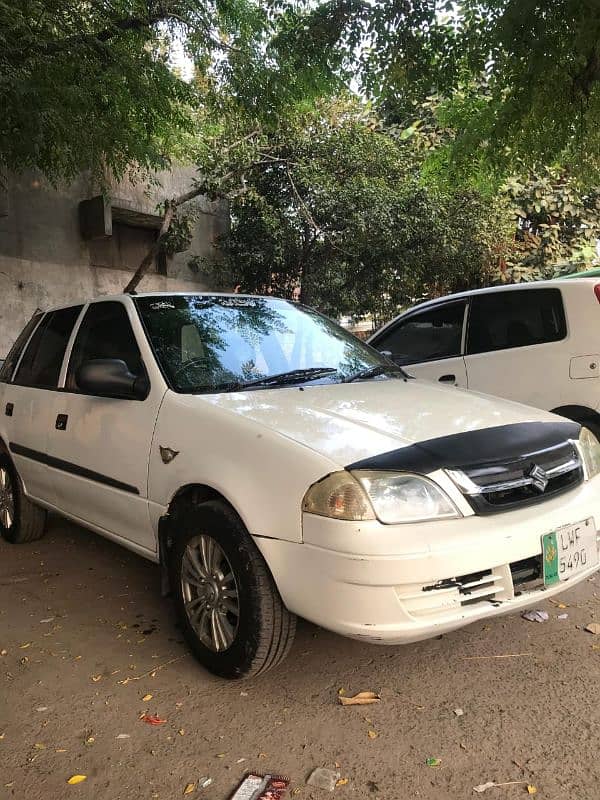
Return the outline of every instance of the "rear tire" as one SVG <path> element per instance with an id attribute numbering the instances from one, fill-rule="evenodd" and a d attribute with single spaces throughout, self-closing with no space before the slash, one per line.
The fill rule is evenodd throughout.
<path id="1" fill-rule="evenodd" d="M 212 673 L 228 679 L 239 679 L 258 675 L 278 665 L 288 654 L 295 636 L 296 617 L 286 609 L 265 561 L 238 516 L 222 501 L 210 501 L 197 506 L 185 505 L 175 512 L 172 530 L 173 546 L 170 556 L 171 583 L 177 612 L 186 640 L 198 660 Z"/>
<path id="2" fill-rule="evenodd" d="M 22 483 L 10 459 L 5 455 L 0 454 L 0 535 L 9 543 L 18 544 L 36 541 L 43 537 L 46 528 L 47 512 L 34 504 L 27 498 L 24 492 Z"/>

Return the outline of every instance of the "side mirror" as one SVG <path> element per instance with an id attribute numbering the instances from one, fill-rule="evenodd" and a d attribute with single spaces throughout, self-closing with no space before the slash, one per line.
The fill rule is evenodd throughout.
<path id="1" fill-rule="evenodd" d="M 405 360 L 403 356 L 398 354 L 394 355 L 391 351 L 385 350 L 380 352 L 380 354 L 389 361 L 397 365 L 402 365 Z"/>
<path id="2" fill-rule="evenodd" d="M 89 394 L 103 397 L 142 400 L 147 397 L 150 387 L 146 375 L 137 376 L 131 373 L 126 363 L 119 359 L 97 359 L 84 362 L 77 371 L 76 378 L 78 387 L 84 392 Z"/>

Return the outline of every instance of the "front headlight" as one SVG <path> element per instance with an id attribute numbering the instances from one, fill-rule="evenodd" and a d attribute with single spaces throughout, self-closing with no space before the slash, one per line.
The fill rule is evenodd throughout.
<path id="1" fill-rule="evenodd" d="M 411 474 L 392 474 L 388 472 L 358 471 L 354 474 L 366 491 L 378 519 L 385 524 L 394 524 L 461 517 L 460 512 L 443 490 L 432 481 L 424 477 Z"/>
<path id="2" fill-rule="evenodd" d="M 586 479 L 590 479 L 600 472 L 600 443 L 594 434 L 587 427 L 582 427 L 579 439 L 579 447 L 583 458 L 586 475 Z"/>
<path id="3" fill-rule="evenodd" d="M 419 475 L 371 471 L 358 471 L 351 473 L 342 471 L 332 474 L 310 487 L 303 501 L 303 511 L 332 518 L 357 521 L 377 519 L 384 524 L 396 524 L 461 517 L 460 512 L 445 493 L 432 481 Z"/>

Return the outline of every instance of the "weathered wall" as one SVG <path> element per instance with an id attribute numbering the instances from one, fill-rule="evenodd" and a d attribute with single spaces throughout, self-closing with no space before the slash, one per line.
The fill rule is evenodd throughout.
<path id="1" fill-rule="evenodd" d="M 27 174 L 5 178 L 5 190 L 0 192 L 0 359 L 4 356 L 26 321 L 37 308 L 47 309 L 65 303 L 80 302 L 94 296 L 121 292 L 152 240 L 153 231 L 117 224 L 112 237 L 86 241 L 80 231 L 79 202 L 99 194 L 99 188 L 83 175 L 71 185 L 54 189 L 38 176 Z M 191 271 L 188 266 L 191 255 L 210 259 L 215 257 L 214 241 L 227 230 L 229 223 L 228 209 L 223 203 L 211 203 L 200 197 L 199 204 L 200 212 L 189 249 L 168 259 L 165 274 L 150 273 L 142 282 L 139 290 L 199 290 L 212 288 L 202 274 Z M 111 200 L 139 212 L 156 215 L 157 204 L 190 188 L 194 172 L 181 168 L 157 176 L 157 180 L 150 185 L 125 181 L 114 185 L 110 192 Z"/>

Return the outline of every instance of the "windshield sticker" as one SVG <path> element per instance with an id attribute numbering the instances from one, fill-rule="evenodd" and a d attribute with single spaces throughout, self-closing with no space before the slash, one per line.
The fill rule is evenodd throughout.
<path id="1" fill-rule="evenodd" d="M 164 310 L 174 310 L 176 306 L 172 303 L 167 301 L 161 301 L 154 303 L 150 304 L 150 308 L 155 311 Z"/>

